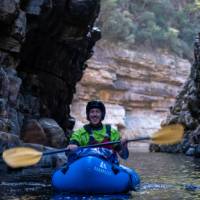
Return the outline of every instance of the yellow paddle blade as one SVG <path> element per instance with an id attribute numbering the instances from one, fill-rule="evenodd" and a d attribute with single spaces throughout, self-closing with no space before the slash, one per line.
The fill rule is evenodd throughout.
<path id="1" fill-rule="evenodd" d="M 174 144 L 180 142 L 183 138 L 184 131 L 184 127 L 180 124 L 172 124 L 163 127 L 154 134 L 151 139 L 152 139 L 152 142 L 156 144 L 162 144 L 160 145 L 167 144 Z"/>
<path id="2" fill-rule="evenodd" d="M 41 159 L 42 155 L 42 152 L 36 150 L 28 147 L 15 147 L 17 148 L 12 148 L 4 151 L 2 156 L 4 161 L 5 161 L 7 165 L 13 168 L 25 167 L 30 166 L 37 163 Z"/>

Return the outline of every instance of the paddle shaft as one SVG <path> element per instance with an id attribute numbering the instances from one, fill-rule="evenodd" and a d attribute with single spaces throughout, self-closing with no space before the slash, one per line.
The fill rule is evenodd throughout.
<path id="1" fill-rule="evenodd" d="M 108 142 L 96 144 L 84 146 L 78 147 L 81 148 L 92 148 L 104 146 L 108 145 L 119 144 L 122 142 L 120 141 L 111 141 L 113 142 Z M 53 154 L 65 152 L 70 150 L 66 148 L 63 148 L 63 149 L 48 151 L 43 153 L 43 155 L 49 155 Z M 127 142 L 139 141 L 144 140 L 149 140 L 152 138 L 148 137 L 140 137 L 142 138 L 128 139 Z"/>

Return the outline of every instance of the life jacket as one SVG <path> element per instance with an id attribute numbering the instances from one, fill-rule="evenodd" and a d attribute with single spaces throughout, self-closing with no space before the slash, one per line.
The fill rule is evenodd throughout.
<path id="1" fill-rule="evenodd" d="M 90 137 L 89 136 L 89 141 L 88 145 L 96 144 L 100 143 L 99 142 L 95 140 L 93 133 L 93 131 L 90 125 L 88 124 L 86 125 L 84 125 L 84 129 L 88 132 Z M 106 124 L 105 126 L 106 128 L 106 132 L 105 137 L 101 143 L 110 142 L 111 140 L 110 141 L 111 137 L 111 126 L 110 124 Z M 114 150 L 113 149 L 113 145 L 103 145 L 102 147 L 110 149 Z"/>

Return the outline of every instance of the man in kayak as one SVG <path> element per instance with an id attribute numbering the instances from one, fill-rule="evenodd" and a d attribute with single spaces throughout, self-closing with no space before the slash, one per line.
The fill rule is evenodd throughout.
<path id="1" fill-rule="evenodd" d="M 90 123 L 85 125 L 84 126 L 73 133 L 70 139 L 69 145 L 66 148 L 72 151 L 76 150 L 79 146 L 84 146 L 101 143 L 108 142 L 117 141 L 121 140 L 120 144 L 103 146 L 102 147 L 106 148 L 111 149 L 119 154 L 121 158 L 126 159 L 128 158 L 129 154 L 129 152 L 127 146 L 127 140 L 125 139 L 121 139 L 120 133 L 109 125 L 104 125 L 102 122 L 104 119 L 106 112 L 106 110 L 104 104 L 100 101 L 89 101 L 86 107 L 86 111 L 87 119 Z"/>

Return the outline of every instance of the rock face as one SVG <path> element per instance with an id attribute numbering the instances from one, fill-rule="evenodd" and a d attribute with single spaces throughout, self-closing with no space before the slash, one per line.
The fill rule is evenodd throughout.
<path id="1" fill-rule="evenodd" d="M 176 96 L 181 89 L 182 85 L 188 77 L 191 65 L 188 61 L 166 53 L 146 52 L 139 52 L 122 49 L 114 45 L 108 44 L 104 41 L 99 41 L 95 48 L 94 55 L 88 62 L 89 67 L 85 70 L 83 78 L 76 87 L 76 94 L 71 108 L 73 117 L 77 118 L 76 127 L 88 122 L 85 119 L 85 108 L 86 102 L 92 99 L 100 99 L 106 103 L 107 111 L 107 115 L 105 119 L 105 123 L 110 123 L 116 127 L 129 137 L 134 135 L 141 136 L 151 135 L 156 130 L 160 127 L 160 123 L 164 120 L 169 112 L 169 109 L 174 103 Z"/>
<path id="2" fill-rule="evenodd" d="M 190 75 L 176 99 L 175 105 L 171 108 L 170 113 L 165 121 L 165 124 L 178 123 L 182 123 L 185 127 L 185 136 L 183 140 L 180 144 L 171 146 L 162 146 L 152 145 L 151 148 L 152 151 L 175 152 L 182 152 L 188 155 L 192 155 L 200 158 L 200 128 L 199 124 L 200 116 L 200 78 L 200 33 L 196 39 L 194 46 L 194 62 L 191 69 Z"/>
<path id="3" fill-rule="evenodd" d="M 70 115 L 70 111 L 69 107 L 72 101 L 76 83 L 81 79 L 83 72 L 86 67 L 85 62 L 92 56 L 94 43 L 102 37 L 99 29 L 93 26 L 94 22 L 98 15 L 100 7 L 100 0 L 29 0 L 25 1 L 21 0 L 1 0 L 0 3 L 0 104 L 0 135 L 1 152 L 6 148 L 18 145 L 24 142 L 41 144 L 46 146 L 59 147 L 66 146 L 66 136 L 72 129 L 74 124 L 74 120 Z M 12 135 L 9 138 L 6 134 Z"/>

